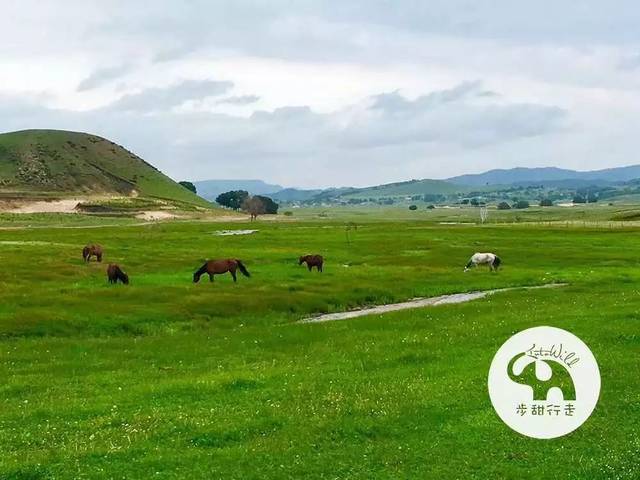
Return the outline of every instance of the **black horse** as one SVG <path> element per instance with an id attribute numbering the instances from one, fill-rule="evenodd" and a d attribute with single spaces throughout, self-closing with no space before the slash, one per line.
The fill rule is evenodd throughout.
<path id="1" fill-rule="evenodd" d="M 107 271 L 108 281 L 112 284 L 116 284 L 119 280 L 124 284 L 129 284 L 129 278 L 127 274 L 121 269 L 119 265 L 115 264 L 109 264 Z"/>

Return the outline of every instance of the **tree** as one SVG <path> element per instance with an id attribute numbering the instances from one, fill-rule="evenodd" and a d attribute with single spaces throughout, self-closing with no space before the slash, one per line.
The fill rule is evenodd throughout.
<path id="1" fill-rule="evenodd" d="M 511 207 L 508 202 L 503 201 L 498 204 L 497 207 L 498 210 L 507 210 L 511 209 Z"/>
<path id="2" fill-rule="evenodd" d="M 265 206 L 262 200 L 256 196 L 254 197 L 248 197 L 243 201 L 242 205 L 242 209 L 250 214 L 251 221 L 255 220 L 259 215 L 265 213 Z"/>
<path id="3" fill-rule="evenodd" d="M 239 210 L 242 206 L 245 201 L 249 198 L 248 192 L 243 190 L 238 190 L 236 191 L 231 191 L 223 193 L 217 196 L 216 202 L 221 205 L 234 210 Z"/>
<path id="4" fill-rule="evenodd" d="M 586 200 L 587 200 L 588 203 L 595 203 L 598 201 L 598 197 L 597 195 L 593 193 L 589 193 Z"/>
<path id="5" fill-rule="evenodd" d="M 530 205 L 528 201 L 524 200 L 518 200 L 513 206 L 513 208 L 518 209 L 525 209 L 530 207 Z"/>
<path id="6" fill-rule="evenodd" d="M 540 200 L 540 206 L 543 207 L 553 206 L 553 204 L 552 200 L 548 198 L 545 198 Z"/>
<path id="7" fill-rule="evenodd" d="M 277 214 L 279 206 L 276 202 L 269 197 L 258 195 L 256 195 L 252 198 L 258 199 L 263 203 L 264 209 L 264 213 L 269 214 Z"/>
<path id="8" fill-rule="evenodd" d="M 573 197 L 573 203 L 586 203 L 586 199 L 583 195 L 577 194 Z"/>
<path id="9" fill-rule="evenodd" d="M 197 193 L 197 191 L 196 187 L 192 182 L 186 181 L 180 181 L 178 183 L 187 189 L 194 193 Z"/>
<path id="10" fill-rule="evenodd" d="M 418 207 L 417 206 L 412 204 L 412 205 L 409 206 L 409 210 L 415 211 L 415 209 L 416 211 Z"/>

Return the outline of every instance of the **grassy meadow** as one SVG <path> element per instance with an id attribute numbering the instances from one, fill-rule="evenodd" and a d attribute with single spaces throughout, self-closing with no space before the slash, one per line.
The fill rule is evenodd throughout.
<path id="1" fill-rule="evenodd" d="M 335 209 L 330 211 L 298 210 L 284 221 L 233 222 L 181 221 L 153 223 L 75 215 L 61 223 L 59 216 L 35 215 L 18 222 L 7 216 L 0 218 L 0 478 L 9 480 L 62 479 L 435 478 L 522 478 L 534 472 L 542 478 L 631 479 L 639 477 L 640 434 L 638 356 L 640 344 L 640 229 L 633 226 L 618 228 L 615 223 L 592 224 L 590 220 L 608 222 L 614 213 L 586 215 L 583 223 L 572 222 L 561 209 L 538 223 L 465 224 L 471 213 L 400 212 Z M 538 325 L 556 326 L 573 332 L 589 346 L 598 360 L 602 378 L 600 401 L 590 420 L 570 435 L 547 442 L 523 437 L 505 426 L 491 407 L 486 385 L 489 364 L 500 345 L 515 332 Z M 476 301 L 319 324 L 295 323 L 310 315 L 441 294 L 557 282 L 569 284 L 555 289 L 507 291 Z M 207 258 L 241 258 L 253 275 L 234 284 L 228 274 L 193 284 L 190 276 Z M 480 269 L 463 274 L 463 266 L 474 251 L 496 251 L 505 267 L 496 275 Z M 105 270 L 107 262 L 118 262 L 131 277 L 131 285 L 107 285 Z M 91 241 L 105 246 L 105 264 L 82 263 L 81 248 Z M 297 265 L 298 255 L 318 252 L 327 258 L 322 275 Z M 220 229 L 258 229 L 249 236 L 218 236 Z"/>

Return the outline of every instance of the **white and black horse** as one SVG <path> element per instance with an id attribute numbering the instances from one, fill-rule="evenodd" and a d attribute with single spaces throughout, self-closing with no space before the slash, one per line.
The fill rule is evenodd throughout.
<path id="1" fill-rule="evenodd" d="M 471 268 L 480 265 L 489 265 L 490 271 L 497 271 L 502 262 L 500 258 L 496 255 L 492 253 L 475 253 L 470 259 L 466 266 L 464 270 L 465 272 Z"/>

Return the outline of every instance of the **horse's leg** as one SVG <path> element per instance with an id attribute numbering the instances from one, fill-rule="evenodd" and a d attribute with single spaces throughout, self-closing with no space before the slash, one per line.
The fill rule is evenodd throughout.
<path id="1" fill-rule="evenodd" d="M 323 265 L 321 262 L 318 266 L 318 272 L 322 272 L 323 270 Z"/>
<path id="2" fill-rule="evenodd" d="M 214 275 L 210 273 L 209 274 L 210 282 L 213 282 L 214 280 Z"/>
<path id="3" fill-rule="evenodd" d="M 236 269 L 235 271 L 235 269 L 230 269 L 229 271 L 233 279 L 234 283 L 238 282 L 237 281 Z"/>
<path id="4" fill-rule="evenodd" d="M 311 272 L 313 267 L 313 266 L 311 263 L 307 263 L 308 271 Z"/>

